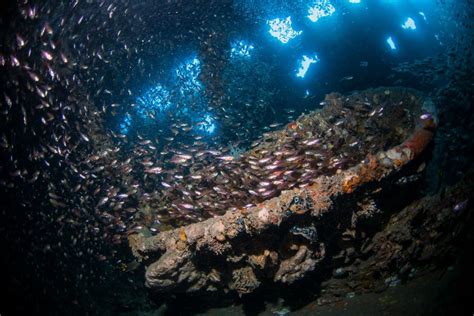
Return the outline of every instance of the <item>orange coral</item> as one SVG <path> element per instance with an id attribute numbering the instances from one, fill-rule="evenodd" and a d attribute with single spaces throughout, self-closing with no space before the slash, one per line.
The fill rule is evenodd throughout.
<path id="1" fill-rule="evenodd" d="M 298 125 L 296 122 L 291 122 L 293 123 L 289 123 L 288 126 L 289 129 L 296 129 Z"/>
<path id="2" fill-rule="evenodd" d="M 361 181 L 360 177 L 357 175 L 351 175 L 349 176 L 348 176 L 344 179 L 342 184 L 342 188 L 345 193 L 352 193 L 360 183 Z"/>
<path id="3" fill-rule="evenodd" d="M 393 161 L 395 165 L 397 168 L 402 166 L 403 165 L 403 161 L 399 159 L 396 159 Z"/>
<path id="4" fill-rule="evenodd" d="M 179 237 L 181 241 L 186 241 L 187 239 L 187 237 L 185 231 L 183 227 L 182 226 L 179 232 Z"/>

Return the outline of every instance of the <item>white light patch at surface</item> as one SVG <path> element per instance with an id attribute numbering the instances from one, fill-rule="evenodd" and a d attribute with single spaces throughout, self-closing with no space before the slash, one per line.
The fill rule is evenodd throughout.
<path id="1" fill-rule="evenodd" d="M 421 15 L 422 17 L 425 21 L 427 21 L 427 17 L 426 17 L 425 13 L 420 11 L 419 13 L 420 17 Z"/>
<path id="2" fill-rule="evenodd" d="M 295 31 L 292 26 L 291 16 L 284 19 L 277 18 L 272 20 L 268 20 L 267 23 L 270 27 L 269 33 L 274 37 L 284 44 L 288 43 L 292 39 L 293 39 L 302 34 L 302 31 Z"/>
<path id="3" fill-rule="evenodd" d="M 245 41 L 241 40 L 239 41 L 234 41 L 231 46 L 231 58 L 247 58 L 251 57 L 251 54 L 254 49 L 254 46 Z"/>
<path id="4" fill-rule="evenodd" d="M 317 22 L 320 18 L 324 17 L 329 16 L 335 13 L 336 9 L 335 8 L 330 2 L 329 0 L 318 0 L 315 4 L 308 9 L 308 14 L 310 15 L 306 16 L 313 22 Z"/>
<path id="5" fill-rule="evenodd" d="M 132 123 L 132 119 L 130 115 L 130 114 L 127 113 L 124 117 L 119 126 L 119 130 L 121 134 L 125 135 L 129 133 L 128 132 L 130 128 Z"/>
<path id="6" fill-rule="evenodd" d="M 391 50 L 396 50 L 397 48 L 395 43 L 392 38 L 393 37 L 388 37 L 386 41 L 389 46 Z"/>
<path id="7" fill-rule="evenodd" d="M 159 83 L 148 90 L 142 95 L 137 98 L 136 101 L 137 104 L 136 109 L 137 115 L 144 119 L 149 118 L 150 114 L 153 115 L 164 112 L 166 110 L 171 106 L 170 97 L 170 92 Z"/>
<path id="8" fill-rule="evenodd" d="M 201 63 L 197 57 L 193 57 L 178 66 L 175 71 L 177 79 L 177 83 L 179 87 L 181 93 L 184 94 L 191 92 L 195 93 L 202 89 L 202 85 L 198 78 L 201 71 Z"/>
<path id="9" fill-rule="evenodd" d="M 297 71 L 297 72 L 296 76 L 300 78 L 304 78 L 311 64 L 314 64 L 320 61 L 317 55 L 314 55 L 314 57 L 309 57 L 305 55 L 304 55 L 302 59 L 301 61 L 300 59 L 300 65 Z"/>
<path id="10" fill-rule="evenodd" d="M 414 30 L 416 29 L 416 25 L 414 20 L 410 17 L 403 23 L 405 24 L 402 24 L 402 28 L 405 29 Z"/>

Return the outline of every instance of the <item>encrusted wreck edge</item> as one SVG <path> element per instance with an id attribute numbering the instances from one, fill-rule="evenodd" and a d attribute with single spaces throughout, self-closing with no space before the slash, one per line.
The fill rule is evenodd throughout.
<path id="1" fill-rule="evenodd" d="M 462 180 L 453 186 L 444 188 L 434 195 L 428 195 L 417 198 L 405 206 L 389 215 L 383 228 L 366 238 L 358 240 L 342 250 L 331 258 L 332 274 L 328 275 L 319 285 L 321 293 L 316 300 L 316 305 L 325 305 L 334 303 L 363 293 L 378 292 L 430 273 L 432 271 L 444 271 L 453 269 L 459 262 L 462 251 L 473 248 L 468 246 L 466 242 L 472 242 L 471 228 L 473 224 L 474 176 L 474 168 L 471 169 Z M 360 233 L 365 229 L 359 226 L 356 230 Z"/>
<path id="2" fill-rule="evenodd" d="M 433 122 L 429 121 L 416 131 L 404 143 L 389 150 L 380 152 L 376 155 L 368 155 L 362 163 L 333 176 L 318 177 L 313 184 L 302 189 L 295 189 L 284 191 L 279 196 L 263 202 L 250 209 L 237 211 L 228 211 L 224 215 L 172 230 L 163 232 L 148 238 L 135 234 L 129 235 L 129 244 L 135 256 L 145 261 L 160 258 L 146 268 L 146 286 L 161 292 L 235 291 L 240 294 L 250 293 L 260 286 L 261 282 L 278 282 L 289 284 L 301 279 L 315 268 L 326 256 L 324 239 L 317 235 L 324 215 L 335 209 L 334 201 L 346 198 L 350 199 L 355 191 L 370 183 L 378 182 L 398 172 L 405 166 L 423 153 L 433 137 L 435 127 Z M 359 200 L 357 205 L 368 208 Z"/>

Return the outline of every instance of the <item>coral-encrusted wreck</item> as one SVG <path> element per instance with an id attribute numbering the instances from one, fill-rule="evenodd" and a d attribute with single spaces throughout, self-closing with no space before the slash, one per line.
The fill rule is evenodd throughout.
<path id="1" fill-rule="evenodd" d="M 390 88 L 364 91 L 347 97 L 336 94 L 328 95 L 323 109 L 304 116 L 286 127 L 286 131 L 301 127 L 301 135 L 305 135 L 304 126 L 311 126 L 308 121 L 317 122 L 320 128 L 335 126 L 330 118 L 340 111 L 345 111 L 347 118 L 359 120 L 353 122 L 354 130 L 358 137 L 363 137 L 364 117 L 378 116 L 380 120 L 372 129 L 372 133 L 378 133 L 379 140 L 376 146 L 370 146 L 370 139 L 365 141 L 365 158 L 344 169 L 337 170 L 331 174 L 319 176 L 309 185 L 282 191 L 280 195 L 262 202 L 251 208 L 227 212 L 223 215 L 148 237 L 138 234 L 131 234 L 128 239 L 134 255 L 144 262 L 149 264 L 146 270 L 146 283 L 149 288 L 160 292 L 183 293 L 210 291 L 249 293 L 264 285 L 291 284 L 315 272 L 321 265 L 334 267 L 334 273 L 341 272 L 340 266 L 351 264 L 362 250 L 368 255 L 367 247 L 375 234 L 386 229 L 388 218 L 406 206 L 407 196 L 417 195 L 411 190 L 423 174 L 427 152 L 435 131 L 434 119 L 423 106 L 424 100 L 416 91 L 399 88 Z"/>

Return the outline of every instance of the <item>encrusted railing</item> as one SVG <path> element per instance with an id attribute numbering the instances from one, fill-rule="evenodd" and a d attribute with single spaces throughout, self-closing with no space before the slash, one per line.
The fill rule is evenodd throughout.
<path id="1" fill-rule="evenodd" d="M 409 182 L 423 170 L 423 159 L 419 159 L 428 147 L 434 134 L 435 125 L 431 115 L 415 116 L 411 131 L 404 131 L 409 137 L 402 143 L 389 149 L 370 154 L 361 162 L 345 170 L 339 170 L 334 175 L 316 177 L 311 185 L 284 191 L 278 196 L 262 202 L 251 208 L 242 208 L 237 211 L 228 211 L 224 215 L 164 232 L 152 237 L 135 234 L 129 235 L 129 243 L 135 256 L 149 265 L 146 270 L 146 285 L 152 289 L 163 292 L 235 291 L 240 294 L 250 293 L 263 284 L 283 283 L 290 284 L 314 272 L 322 261 L 330 261 L 336 253 L 351 247 L 351 240 L 364 240 L 364 233 L 358 230 L 358 225 L 381 211 L 375 202 L 382 192 L 393 190 L 396 183 Z M 414 112 L 422 112 L 421 107 Z"/>

